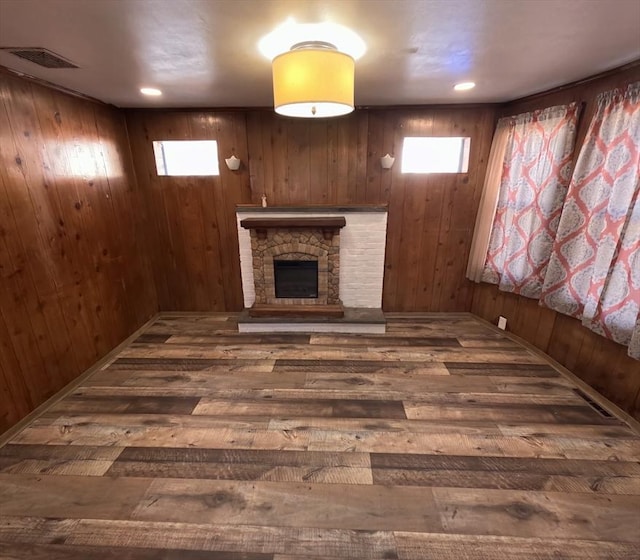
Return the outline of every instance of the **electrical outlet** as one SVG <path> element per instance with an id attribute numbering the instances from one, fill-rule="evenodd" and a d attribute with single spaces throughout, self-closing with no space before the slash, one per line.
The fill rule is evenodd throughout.
<path id="1" fill-rule="evenodd" d="M 498 328 L 502 330 L 506 330 L 507 320 L 504 316 L 499 316 L 498 321 Z"/>

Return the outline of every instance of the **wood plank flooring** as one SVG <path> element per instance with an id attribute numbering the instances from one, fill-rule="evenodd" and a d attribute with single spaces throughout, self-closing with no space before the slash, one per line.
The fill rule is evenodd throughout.
<path id="1" fill-rule="evenodd" d="M 409 559 L 465 560 L 562 559 L 638 559 L 640 547 L 640 437 L 621 420 L 593 409 L 576 390 L 575 385 L 538 356 L 468 315 L 390 316 L 387 335 L 273 334 L 239 334 L 234 315 L 164 315 L 102 369 L 32 422 L 0 450 L 0 559 L 236 560 Z"/>

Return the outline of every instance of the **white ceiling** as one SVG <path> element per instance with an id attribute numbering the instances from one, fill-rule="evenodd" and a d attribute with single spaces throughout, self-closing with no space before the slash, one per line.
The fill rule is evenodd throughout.
<path id="1" fill-rule="evenodd" d="M 45 69 L 0 50 L 0 64 L 121 107 L 195 107 L 268 106 L 272 104 L 270 64 L 256 49 L 259 39 L 290 17 L 301 23 L 331 21 L 347 26 L 360 35 L 367 44 L 367 52 L 356 64 L 356 105 L 385 105 L 507 101 L 589 76 L 640 58 L 640 0 L 171 0 L 0 0 L 0 47 L 44 47 L 76 63 L 81 69 Z M 159 87 L 165 94 L 159 98 L 144 98 L 138 91 L 143 86 Z M 461 93 L 451 90 L 455 83 L 469 80 L 477 82 L 476 89 Z"/>

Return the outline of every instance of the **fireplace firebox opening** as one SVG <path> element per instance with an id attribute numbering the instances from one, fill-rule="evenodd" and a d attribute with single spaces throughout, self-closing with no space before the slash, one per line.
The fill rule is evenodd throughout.
<path id="1" fill-rule="evenodd" d="M 318 298 L 318 260 L 295 261 L 287 260 L 274 260 L 275 298 Z"/>

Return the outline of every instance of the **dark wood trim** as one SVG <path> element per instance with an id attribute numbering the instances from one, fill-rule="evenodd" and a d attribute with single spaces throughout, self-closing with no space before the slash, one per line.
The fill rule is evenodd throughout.
<path id="1" fill-rule="evenodd" d="M 374 111 L 406 111 L 432 109 L 452 109 L 459 110 L 470 109 L 499 108 L 510 101 L 502 102 L 472 103 L 409 104 L 405 105 L 356 105 L 354 112 L 337 117 L 330 117 L 315 119 L 305 119 L 294 117 L 288 117 L 277 114 L 272 106 L 244 106 L 240 107 L 230 106 L 184 107 L 173 107 L 169 106 L 159 107 L 118 107 L 127 114 L 134 114 L 143 112 L 150 113 L 160 113 L 164 114 L 173 113 L 208 112 L 214 111 L 223 113 L 228 112 L 267 112 L 273 114 L 275 118 L 285 121 L 298 122 L 302 121 L 313 122 L 332 122 L 347 118 L 355 112 Z"/>
<path id="2" fill-rule="evenodd" d="M 241 226 L 246 229 L 263 229 L 286 228 L 341 228 L 346 226 L 346 219 L 342 217 L 284 218 L 274 217 L 272 218 L 247 218 L 240 221 Z"/>
<path id="3" fill-rule="evenodd" d="M 530 101 L 560 92 L 598 80 L 613 76 L 620 73 L 640 66 L 640 58 L 624 65 L 585 78 L 533 94 L 519 98 L 514 99 L 509 101 L 505 101 L 502 105 L 506 105 L 517 104 Z"/>
<path id="4" fill-rule="evenodd" d="M 265 207 L 249 204 L 239 204 L 236 208 L 237 213 L 257 212 L 265 214 L 279 212 L 316 212 L 320 213 L 341 212 L 349 213 L 370 212 L 388 212 L 388 204 L 380 205 L 356 205 L 352 206 L 320 205 L 288 206 L 269 206 Z"/>
<path id="5" fill-rule="evenodd" d="M 61 86 L 40 78 L 0 65 L 0 75 L 4 74 L 20 78 L 47 88 L 73 96 L 90 102 L 113 107 L 117 106 L 105 102 L 72 89 Z"/>
<path id="6" fill-rule="evenodd" d="M 378 105 L 364 105 L 355 107 L 357 110 L 368 111 L 406 111 L 423 110 L 427 109 L 432 110 L 473 110 L 491 108 L 499 109 L 505 102 L 488 102 L 484 103 L 437 103 L 433 104 L 429 103 L 420 104 Z"/>

